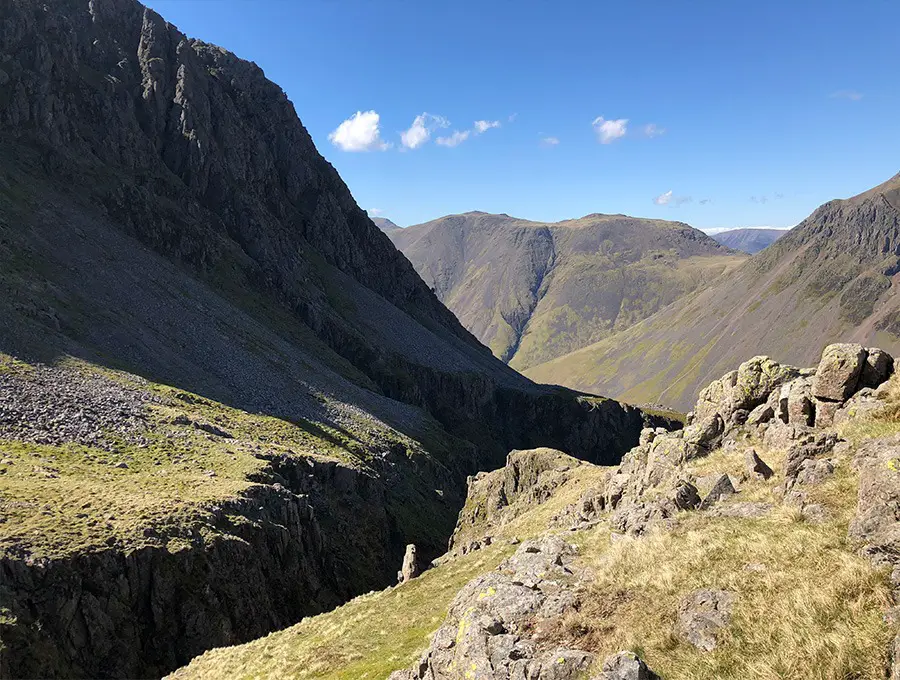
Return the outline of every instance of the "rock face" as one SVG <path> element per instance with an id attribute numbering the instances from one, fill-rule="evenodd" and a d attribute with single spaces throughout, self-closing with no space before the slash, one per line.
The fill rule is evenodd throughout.
<path id="1" fill-rule="evenodd" d="M 560 616 L 575 605 L 574 585 L 580 578 L 570 567 L 576 554 L 574 548 L 555 535 L 524 542 L 514 555 L 493 571 L 470 582 L 459 592 L 451 605 L 447 619 L 434 635 L 430 646 L 413 669 L 392 673 L 390 680 L 455 680 L 461 676 L 478 680 L 519 680 L 525 678 L 538 678 L 550 680 L 576 680 L 589 669 L 595 657 L 584 651 L 545 646 L 533 638 L 535 622 Z"/>
<path id="2" fill-rule="evenodd" d="M 506 465 L 498 470 L 488 473 L 484 472 L 469 478 L 467 499 L 449 543 L 449 552 L 456 554 L 464 554 L 482 547 L 490 542 L 493 531 L 530 508 L 544 502 L 571 477 L 573 471 L 583 463 L 557 450 L 543 448 L 531 450 L 514 450 L 508 455 Z"/>

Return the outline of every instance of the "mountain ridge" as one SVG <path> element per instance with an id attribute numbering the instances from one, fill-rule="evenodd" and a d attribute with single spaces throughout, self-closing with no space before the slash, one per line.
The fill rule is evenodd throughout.
<path id="1" fill-rule="evenodd" d="M 524 372 L 534 379 L 572 385 L 588 391 L 598 390 L 637 402 L 660 401 L 676 408 L 688 408 L 696 390 L 729 365 L 757 354 L 768 354 L 781 361 L 797 364 L 809 363 L 826 343 L 842 340 L 878 344 L 895 353 L 900 346 L 900 300 L 895 294 L 900 261 L 900 211 L 897 196 L 900 178 L 896 177 L 853 198 L 828 201 L 767 249 L 755 255 L 732 274 L 707 289 L 693 293 L 633 327 L 593 345 Z"/>
<path id="2" fill-rule="evenodd" d="M 423 278 L 473 333 L 499 357 L 520 371 L 535 363 L 583 345 L 630 324 L 734 266 L 743 258 L 687 224 L 594 213 L 581 218 L 549 223 L 474 211 L 445 217 L 390 234 L 395 244 L 410 260 Z"/>

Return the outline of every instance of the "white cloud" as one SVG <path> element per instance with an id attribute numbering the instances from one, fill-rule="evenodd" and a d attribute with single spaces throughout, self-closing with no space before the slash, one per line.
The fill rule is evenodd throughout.
<path id="1" fill-rule="evenodd" d="M 607 120 L 600 116 L 593 121 L 592 125 L 601 144 L 608 144 L 626 135 L 628 119 Z"/>
<path id="2" fill-rule="evenodd" d="M 409 129 L 401 133 L 401 142 L 404 148 L 413 149 L 417 148 L 428 141 L 433 131 L 438 128 L 444 128 L 449 126 L 449 121 L 442 117 L 430 114 L 426 112 L 416 117 Z"/>
<path id="3" fill-rule="evenodd" d="M 651 138 L 665 134 L 667 130 L 658 126 L 654 122 L 643 126 L 642 131 L 646 137 Z"/>
<path id="4" fill-rule="evenodd" d="M 830 96 L 831 98 L 846 99 L 852 101 L 858 101 L 862 99 L 864 95 L 858 91 L 852 90 L 842 90 L 834 92 Z"/>
<path id="5" fill-rule="evenodd" d="M 453 147 L 457 146 L 466 140 L 470 134 L 470 130 L 462 131 L 457 131 L 459 130 L 453 132 L 450 136 L 444 137 L 439 137 L 435 140 L 438 145 Z"/>
<path id="6" fill-rule="evenodd" d="M 653 201 L 656 205 L 677 207 L 687 203 L 693 202 L 693 197 L 688 195 L 680 196 L 674 195 L 673 191 L 669 190 L 653 199 Z"/>
<path id="7" fill-rule="evenodd" d="M 550 137 L 545 137 L 541 139 L 541 145 L 547 147 L 554 147 L 558 145 L 560 141 L 557 137 L 549 136 Z"/>
<path id="8" fill-rule="evenodd" d="M 496 128 L 500 127 L 500 121 L 495 121 L 479 120 L 474 122 L 474 126 L 476 134 L 481 134 L 492 128 Z"/>
<path id="9" fill-rule="evenodd" d="M 670 190 L 656 197 L 653 202 L 657 205 L 668 205 L 673 197 L 673 192 L 674 191 Z"/>
<path id="10" fill-rule="evenodd" d="M 372 208 L 366 209 L 366 211 L 370 217 L 377 217 L 381 216 L 384 212 L 382 209 Z"/>
<path id="11" fill-rule="evenodd" d="M 373 110 L 365 112 L 357 112 L 338 126 L 327 138 L 342 151 L 357 152 L 377 150 L 382 151 L 390 148 L 390 144 L 383 141 L 380 136 L 379 123 L 380 117 L 378 113 Z"/>

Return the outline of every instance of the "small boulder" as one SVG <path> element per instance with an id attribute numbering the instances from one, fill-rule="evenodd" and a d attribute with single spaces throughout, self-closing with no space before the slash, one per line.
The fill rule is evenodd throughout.
<path id="1" fill-rule="evenodd" d="M 788 390 L 787 405 L 788 422 L 795 425 L 810 426 L 814 425 L 815 412 L 812 394 L 812 381 L 807 378 L 798 378 L 787 385 Z"/>
<path id="2" fill-rule="evenodd" d="M 681 479 L 677 484 L 672 495 L 672 501 L 679 510 L 689 510 L 697 507 L 701 501 L 697 488 L 691 483 Z"/>
<path id="3" fill-rule="evenodd" d="M 842 402 L 851 396 L 855 391 L 859 381 L 859 377 L 866 362 L 867 352 L 861 345 L 853 343 L 838 343 L 827 346 L 824 351 L 813 380 L 812 390 L 815 397 L 821 400 Z"/>
<path id="4" fill-rule="evenodd" d="M 699 649 L 708 652 L 716 648 L 721 631 L 728 626 L 732 609 L 736 596 L 728 591 L 701 589 L 685 597 L 679 606 L 675 631 L 676 635 Z"/>
<path id="5" fill-rule="evenodd" d="M 760 458 L 754 449 L 749 449 L 745 454 L 745 464 L 748 476 L 764 480 L 771 478 L 774 473 L 772 469 Z"/>
<path id="6" fill-rule="evenodd" d="M 635 653 L 623 651 L 606 658 L 603 664 L 601 674 L 593 680 L 659 680 L 659 676 L 652 671 Z"/>
<path id="7" fill-rule="evenodd" d="M 767 402 L 753 409 L 749 414 L 746 423 L 747 427 L 757 427 L 760 425 L 770 422 L 775 416 L 775 411 L 772 405 Z"/>
<path id="8" fill-rule="evenodd" d="M 416 546 L 412 544 L 407 545 L 400 574 L 400 582 L 404 583 L 420 575 L 421 571 L 417 556 Z"/>
<path id="9" fill-rule="evenodd" d="M 819 484 L 832 475 L 834 471 L 834 465 L 829 459 L 806 459 L 800 464 L 796 479 L 796 484 L 801 485 L 812 485 Z"/>
<path id="10" fill-rule="evenodd" d="M 736 490 L 727 474 L 722 474 L 715 483 L 710 491 L 700 504 L 699 507 L 700 510 L 706 510 L 712 507 L 717 501 L 726 496 L 735 494 Z"/>

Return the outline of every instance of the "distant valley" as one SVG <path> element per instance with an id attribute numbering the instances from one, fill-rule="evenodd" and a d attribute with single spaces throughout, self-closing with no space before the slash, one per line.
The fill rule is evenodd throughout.
<path id="1" fill-rule="evenodd" d="M 490 348 L 494 354 L 521 371 L 597 341 L 629 327 L 690 292 L 705 287 L 716 278 L 740 265 L 747 257 L 722 246 L 707 235 L 683 223 L 596 214 L 556 223 L 535 222 L 503 215 L 471 212 L 388 232 L 393 242 L 409 259 L 423 279 L 471 332 Z"/>
<path id="2" fill-rule="evenodd" d="M 730 248 L 750 254 L 754 254 L 769 246 L 781 237 L 786 234 L 788 230 L 774 229 L 756 229 L 746 228 L 719 232 L 711 235 L 716 241 Z"/>

